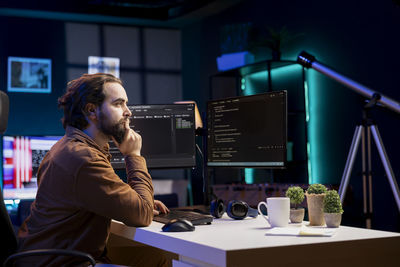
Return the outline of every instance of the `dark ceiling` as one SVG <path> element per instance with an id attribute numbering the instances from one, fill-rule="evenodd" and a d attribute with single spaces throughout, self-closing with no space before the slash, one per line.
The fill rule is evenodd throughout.
<path id="1" fill-rule="evenodd" d="M 16 10 L 43 11 L 56 12 L 101 15 L 122 17 L 166 21 L 182 17 L 201 10 L 208 9 L 208 13 L 212 12 L 212 9 L 219 9 L 228 7 L 240 1 L 236 0 L 228 1 L 230 0 L 161 0 L 75 0 L 4 0 L 0 2 L 0 8 Z"/>

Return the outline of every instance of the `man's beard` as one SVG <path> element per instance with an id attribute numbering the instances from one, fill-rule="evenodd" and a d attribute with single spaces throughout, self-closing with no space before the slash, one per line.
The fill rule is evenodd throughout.
<path id="1" fill-rule="evenodd" d="M 100 110 L 100 115 L 99 117 L 100 121 L 99 130 L 102 132 L 106 135 L 112 137 L 116 140 L 118 144 L 121 144 L 124 138 L 127 131 L 125 127 L 126 119 L 122 119 L 113 125 L 108 124 L 107 122 L 107 118 Z"/>

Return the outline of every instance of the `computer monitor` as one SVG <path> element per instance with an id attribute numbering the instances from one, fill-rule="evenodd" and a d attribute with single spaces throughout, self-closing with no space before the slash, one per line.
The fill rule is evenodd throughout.
<path id="1" fill-rule="evenodd" d="M 45 155 L 58 140 L 62 138 L 62 136 L 39 136 L 5 135 L 3 138 L 3 146 L 2 155 L 3 163 L 2 167 L 3 173 L 3 193 L 5 199 L 31 199 L 35 198 L 37 189 L 37 173 L 39 166 Z"/>
<path id="2" fill-rule="evenodd" d="M 129 126 L 142 136 L 142 147 L 141 154 L 146 160 L 148 168 L 187 168 L 196 166 L 195 155 L 195 116 L 194 114 L 195 106 L 192 102 L 188 104 L 163 104 L 141 105 L 128 105 L 133 117 Z M 111 163 L 114 169 L 125 169 L 124 158 L 113 142 L 110 142 L 110 152 L 112 156 Z"/>
<path id="3" fill-rule="evenodd" d="M 217 100 L 208 101 L 207 106 L 207 126 L 208 130 L 207 143 L 207 166 L 212 167 L 266 168 L 286 168 L 287 122 L 287 91 L 276 91 L 267 93 L 255 95 L 234 97 Z"/>

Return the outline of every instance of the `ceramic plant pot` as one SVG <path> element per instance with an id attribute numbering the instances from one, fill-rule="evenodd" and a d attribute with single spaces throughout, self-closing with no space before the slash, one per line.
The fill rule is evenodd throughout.
<path id="1" fill-rule="evenodd" d="M 307 194 L 306 192 L 309 221 L 311 226 L 321 226 L 325 225 L 324 215 L 323 208 L 323 202 L 325 195 L 326 194 Z"/>
<path id="2" fill-rule="evenodd" d="M 326 224 L 327 228 L 328 227 L 336 228 L 339 227 L 341 222 L 342 216 L 342 214 L 340 213 L 324 213 L 324 217 Z"/>
<path id="3" fill-rule="evenodd" d="M 299 208 L 297 209 L 291 209 L 290 212 L 290 219 L 291 223 L 300 223 L 304 220 L 305 210 L 304 208 Z"/>

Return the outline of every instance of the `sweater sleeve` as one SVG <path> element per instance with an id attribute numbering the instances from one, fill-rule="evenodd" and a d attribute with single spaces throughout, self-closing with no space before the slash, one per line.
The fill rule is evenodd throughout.
<path id="1" fill-rule="evenodd" d="M 126 162 L 128 178 L 128 184 L 124 183 L 114 171 L 108 161 L 104 158 L 98 157 L 83 164 L 76 176 L 77 205 L 99 215 L 120 221 L 130 226 L 146 226 L 150 224 L 153 218 L 154 199 L 153 196 L 153 187 L 150 174 L 148 172 L 144 158 L 138 156 L 136 157 L 129 156 L 125 158 Z"/>

